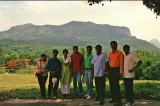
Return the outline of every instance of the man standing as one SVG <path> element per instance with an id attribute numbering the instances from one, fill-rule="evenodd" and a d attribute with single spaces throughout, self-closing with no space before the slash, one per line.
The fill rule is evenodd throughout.
<path id="1" fill-rule="evenodd" d="M 82 82 L 81 75 L 83 74 L 84 70 L 84 56 L 80 53 L 78 52 L 78 48 L 79 47 L 75 46 L 73 48 L 73 54 L 71 56 L 71 68 L 73 76 L 73 81 L 74 93 L 77 94 L 78 93 L 77 84 L 77 79 L 78 81 L 79 89 L 79 93 L 82 94 L 83 92 Z"/>
<path id="2" fill-rule="evenodd" d="M 125 51 L 124 62 L 124 73 L 123 77 L 125 89 L 125 96 L 127 101 L 126 106 L 134 106 L 133 91 L 133 82 L 135 75 L 135 69 L 137 69 L 142 63 L 142 61 L 134 55 L 132 54 L 130 54 L 130 46 L 128 45 L 124 45 L 123 48 L 124 53 Z M 136 66 L 135 64 L 136 62 Z"/>
<path id="3" fill-rule="evenodd" d="M 84 57 L 84 65 L 85 69 L 85 73 L 84 77 L 85 75 L 85 80 L 87 88 L 87 94 L 85 95 L 87 98 L 87 100 L 90 100 L 92 97 L 93 81 L 92 66 L 91 62 L 93 58 L 92 50 L 92 46 L 88 46 L 86 47 L 87 53 Z"/>
<path id="4" fill-rule="evenodd" d="M 122 74 L 122 73 L 124 66 L 124 56 L 122 52 L 118 50 L 117 49 L 117 42 L 115 41 L 111 41 L 110 46 L 112 50 L 112 51 L 109 55 L 109 71 L 108 69 L 109 75 L 109 80 L 110 86 L 111 98 L 113 99 L 108 102 L 111 103 L 115 103 L 114 106 L 120 106 L 122 105 L 121 100 L 120 88 L 119 81 L 120 77 Z"/>
<path id="5" fill-rule="evenodd" d="M 50 71 L 49 83 L 48 88 L 48 97 L 49 99 L 52 95 L 54 99 L 57 98 L 57 92 L 59 84 L 59 80 L 61 72 L 62 66 L 62 65 L 60 61 L 57 57 L 58 53 L 58 50 L 54 49 L 53 52 L 53 57 L 48 60 L 48 71 Z M 53 88 L 52 78 L 56 78 L 57 80 Z"/>
<path id="6" fill-rule="evenodd" d="M 100 105 L 103 105 L 104 104 L 105 92 L 105 75 L 107 68 L 107 64 L 109 60 L 107 56 L 107 55 L 102 52 L 102 47 L 101 45 L 97 45 L 95 48 L 97 53 L 93 58 L 91 62 L 93 65 L 92 69 L 94 72 L 95 81 L 96 89 L 97 96 L 95 101 L 99 101 L 100 99 Z"/>

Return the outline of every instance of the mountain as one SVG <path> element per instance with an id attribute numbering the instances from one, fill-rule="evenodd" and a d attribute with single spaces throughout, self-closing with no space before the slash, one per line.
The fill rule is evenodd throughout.
<path id="1" fill-rule="evenodd" d="M 95 41 L 100 40 L 100 41 L 105 39 L 109 40 L 114 39 L 112 40 L 123 39 L 124 37 L 128 37 L 131 36 L 129 28 L 125 27 L 113 26 L 105 24 L 104 25 L 100 24 L 96 24 L 91 22 L 83 22 L 74 21 L 61 25 L 44 25 L 42 26 L 34 25 L 30 23 L 22 25 L 15 26 L 6 31 L 0 32 L 0 39 L 11 39 L 20 40 L 18 39 L 25 40 L 36 40 L 40 42 L 52 44 L 59 44 L 60 42 L 65 44 L 65 45 L 69 43 L 69 45 L 72 44 L 76 43 L 77 44 L 84 44 L 86 41 L 91 42 Z M 64 40 L 65 40 L 65 42 L 61 42 Z"/>
<path id="2" fill-rule="evenodd" d="M 31 41 L 31 43 L 36 42 L 37 44 L 41 44 L 55 46 L 71 46 L 75 45 L 82 46 L 90 45 L 94 46 L 98 44 L 102 44 L 101 45 L 109 50 L 111 50 L 110 49 L 109 45 L 110 41 L 115 40 L 118 42 L 120 50 L 124 46 L 122 45 L 127 44 L 131 45 L 132 50 L 143 50 L 160 51 L 159 49 L 152 44 L 146 41 L 137 38 L 131 35 L 129 28 L 122 26 L 114 26 L 106 24 L 98 24 L 91 22 L 90 22 L 71 21 L 71 22 L 61 25 L 41 25 L 43 26 L 38 25 L 34 25 L 31 23 L 26 24 L 22 25 L 13 26 L 8 30 L 0 32 L 0 39 L 3 40 L 5 39 L 5 41 L 8 39 L 12 40 L 12 42 L 19 42 L 19 40 L 28 42 Z"/>
<path id="3" fill-rule="evenodd" d="M 157 39 L 153 39 L 149 41 L 151 43 L 157 47 L 160 48 L 160 43 Z"/>

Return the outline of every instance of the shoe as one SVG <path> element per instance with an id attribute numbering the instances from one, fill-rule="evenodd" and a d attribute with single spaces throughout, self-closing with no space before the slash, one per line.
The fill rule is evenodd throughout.
<path id="1" fill-rule="evenodd" d="M 120 102 L 118 102 L 113 105 L 114 106 L 122 106 L 122 103 Z"/>
<path id="2" fill-rule="evenodd" d="M 133 102 L 130 103 L 132 104 L 130 105 L 135 106 L 135 103 Z"/>
<path id="3" fill-rule="evenodd" d="M 117 103 L 113 100 L 110 100 L 109 103 Z"/>
<path id="4" fill-rule="evenodd" d="M 89 100 L 93 98 L 89 95 L 88 94 L 87 100 Z"/>
<path id="5" fill-rule="evenodd" d="M 85 97 L 88 97 L 90 95 L 86 94 Z"/>
<path id="6" fill-rule="evenodd" d="M 132 106 L 132 103 L 131 102 L 127 102 L 125 105 L 126 106 Z"/>
<path id="7" fill-rule="evenodd" d="M 104 101 L 100 101 L 100 105 L 103 105 L 104 103 Z"/>
<path id="8" fill-rule="evenodd" d="M 99 101 L 99 98 L 97 98 L 93 101 Z"/>

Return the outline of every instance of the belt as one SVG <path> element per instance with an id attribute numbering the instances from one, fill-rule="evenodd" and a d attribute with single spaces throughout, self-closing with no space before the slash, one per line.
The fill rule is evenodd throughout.
<path id="1" fill-rule="evenodd" d="M 85 70 L 91 70 L 91 68 L 85 68 Z"/>

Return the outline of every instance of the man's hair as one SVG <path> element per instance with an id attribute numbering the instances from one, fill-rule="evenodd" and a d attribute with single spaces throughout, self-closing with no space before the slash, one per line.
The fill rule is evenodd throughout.
<path id="1" fill-rule="evenodd" d="M 123 49 L 126 48 L 128 48 L 130 51 L 130 46 L 129 45 L 125 45 L 124 44 Z"/>
<path id="2" fill-rule="evenodd" d="M 89 45 L 85 48 L 92 50 L 92 46 Z"/>
<path id="3" fill-rule="evenodd" d="M 65 50 L 64 48 L 63 53 L 66 52 L 68 53 L 69 52 L 66 48 Z"/>
<path id="4" fill-rule="evenodd" d="M 59 53 L 57 49 L 55 49 L 51 52 L 58 54 Z"/>
<path id="5" fill-rule="evenodd" d="M 78 46 L 73 46 L 73 50 L 74 48 L 78 49 Z"/>
<path id="6" fill-rule="evenodd" d="M 116 41 L 112 41 L 111 40 L 110 45 L 113 44 L 115 44 L 117 46 L 118 45 Z"/>
<path id="7" fill-rule="evenodd" d="M 48 58 L 47 57 L 45 54 L 41 54 L 41 58 L 42 57 Z"/>
<path id="8" fill-rule="evenodd" d="M 100 45 L 96 45 L 95 49 L 96 47 L 96 49 L 99 48 L 102 50 L 102 46 Z"/>

